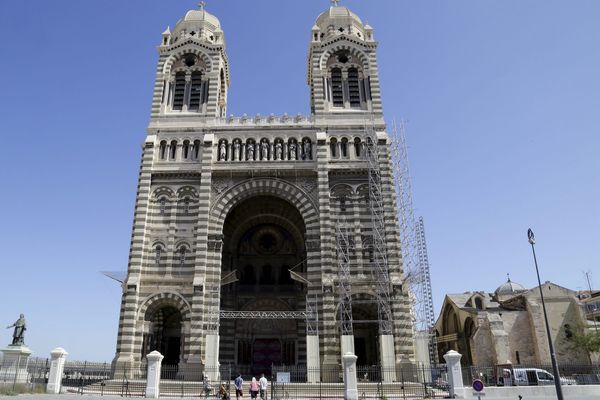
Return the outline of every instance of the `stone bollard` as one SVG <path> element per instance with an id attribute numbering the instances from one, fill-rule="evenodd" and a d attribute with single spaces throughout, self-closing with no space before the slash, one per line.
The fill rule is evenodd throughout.
<path id="1" fill-rule="evenodd" d="M 462 355 L 452 349 L 443 356 L 446 361 L 447 365 L 448 373 L 449 393 L 451 398 L 465 398 L 465 389 L 463 381 L 461 365 L 460 361 L 462 356 Z"/>
<path id="2" fill-rule="evenodd" d="M 160 388 L 161 366 L 164 356 L 157 351 L 153 351 L 147 355 L 147 372 L 146 395 L 147 398 L 159 398 L 160 394 Z"/>
<path id="3" fill-rule="evenodd" d="M 59 394 L 61 390 L 61 384 L 63 375 L 64 367 L 68 353 L 64 349 L 59 347 L 51 351 L 51 362 L 48 381 L 46 391 L 50 394 Z"/>
<path id="4" fill-rule="evenodd" d="M 342 358 L 344 370 L 344 387 L 345 391 L 344 398 L 346 400 L 358 400 L 357 374 L 356 367 L 357 356 L 351 353 L 346 353 Z"/>

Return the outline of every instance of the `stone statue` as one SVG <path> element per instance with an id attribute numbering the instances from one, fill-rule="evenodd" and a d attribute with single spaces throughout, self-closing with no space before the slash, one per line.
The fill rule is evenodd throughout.
<path id="1" fill-rule="evenodd" d="M 233 157 L 235 161 L 239 160 L 240 158 L 240 142 L 236 140 L 234 143 L 234 157 Z"/>
<path id="2" fill-rule="evenodd" d="M 220 145 L 220 161 L 225 161 L 226 159 L 226 144 L 223 140 Z"/>
<path id="3" fill-rule="evenodd" d="M 291 142 L 289 146 L 290 151 L 290 155 L 289 159 L 293 161 L 296 160 L 296 149 L 297 147 L 295 142 Z"/>
<path id="4" fill-rule="evenodd" d="M 25 319 L 22 313 L 19 318 L 14 324 L 7 327 L 7 329 L 14 327 L 12 345 L 24 345 L 24 340 L 26 325 Z"/>
<path id="5" fill-rule="evenodd" d="M 278 160 L 282 160 L 282 151 L 283 151 L 281 142 L 277 142 L 275 146 L 275 159 Z"/>
<path id="6" fill-rule="evenodd" d="M 311 144 L 309 140 L 305 140 L 303 144 L 304 155 L 304 159 L 308 160 L 311 159 Z"/>
<path id="7" fill-rule="evenodd" d="M 254 144 L 253 142 L 249 142 L 248 144 L 247 142 L 247 151 L 246 149 L 247 160 L 252 161 L 254 160 Z"/>
<path id="8" fill-rule="evenodd" d="M 265 141 L 261 143 L 261 148 L 262 160 L 268 160 L 268 157 L 269 145 L 267 141 Z"/>

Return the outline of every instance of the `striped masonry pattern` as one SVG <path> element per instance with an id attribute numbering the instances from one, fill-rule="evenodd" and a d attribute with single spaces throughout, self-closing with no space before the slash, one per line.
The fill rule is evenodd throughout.
<path id="1" fill-rule="evenodd" d="M 206 353 L 205 336 L 219 328 L 231 333 L 233 320 L 218 321 L 218 308 L 227 305 L 228 298 L 220 299 L 220 287 L 224 223 L 230 211 L 244 200 L 256 196 L 272 196 L 285 200 L 298 210 L 304 222 L 307 264 L 308 295 L 317 299 L 321 360 L 324 365 L 339 365 L 341 355 L 337 309 L 337 262 L 335 250 L 335 229 L 337 218 L 344 218 L 350 225 L 350 238 L 354 248 L 350 261 L 350 271 L 353 282 L 353 296 L 362 299 L 372 298 L 375 289 L 371 279 L 372 259 L 372 234 L 365 162 L 358 157 L 350 158 L 332 157 L 329 138 L 342 135 L 365 140 L 363 121 L 382 116 L 381 92 L 376 55 L 377 44 L 341 35 L 322 43 L 312 43 L 308 62 L 313 112 L 317 117 L 311 126 L 286 126 L 286 130 L 298 136 L 314 138 L 314 166 L 298 165 L 304 183 L 299 183 L 296 171 L 271 171 L 257 175 L 242 162 L 228 164 L 216 162 L 218 140 L 230 138 L 232 130 L 220 122 L 225 113 L 229 78 L 229 66 L 224 47 L 203 45 L 192 40 L 160 49 L 153 92 L 150 131 L 143 149 L 137 190 L 127 279 L 123 286 L 115 363 L 142 363 L 143 330 L 148 328 L 147 313 L 164 306 L 174 306 L 182 315 L 182 360 L 184 364 L 201 364 Z M 206 76 L 209 80 L 208 99 L 204 114 L 195 122 L 185 122 L 177 112 L 167 112 L 173 65 L 189 52 L 198 55 L 207 67 Z M 330 112 L 326 90 L 328 59 L 341 50 L 349 52 L 354 60 L 362 66 L 362 72 L 370 87 L 367 111 L 354 110 L 347 116 Z M 403 272 L 389 144 L 385 143 L 379 155 L 384 198 L 386 240 L 391 275 L 401 276 Z M 413 357 L 412 327 L 409 298 L 399 283 L 393 283 L 393 327 L 397 360 Z M 168 162 L 158 159 L 160 141 L 167 141 L 170 146 L 175 135 L 194 143 L 194 154 L 200 145 L 199 157 L 176 157 Z M 297 352 L 300 364 L 306 362 L 305 321 L 298 322 Z M 248 125 L 234 134 L 243 139 L 264 136 L 264 126 Z M 235 338 L 223 338 L 221 360 L 233 360 L 235 356 Z M 218 182 L 228 174 L 232 184 L 223 189 Z M 182 154 L 180 142 L 175 154 Z M 304 301 L 295 308 L 304 310 Z M 162 131 L 157 126 L 171 126 Z"/>

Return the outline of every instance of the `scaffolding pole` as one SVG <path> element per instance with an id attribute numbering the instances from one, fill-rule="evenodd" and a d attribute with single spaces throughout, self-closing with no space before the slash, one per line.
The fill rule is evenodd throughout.
<path id="1" fill-rule="evenodd" d="M 436 364 L 437 356 L 437 347 L 434 332 L 435 317 L 433 304 L 431 280 L 430 269 L 426 241 L 424 223 L 423 217 L 419 217 L 416 229 L 417 250 L 420 275 L 420 294 L 418 300 L 421 302 L 416 304 L 418 309 L 417 315 L 420 315 L 422 319 L 422 330 L 428 332 L 430 336 L 429 345 L 429 356 L 431 364 Z"/>
<path id="2" fill-rule="evenodd" d="M 337 221 L 336 232 L 336 249 L 338 265 L 338 282 L 339 286 L 338 290 L 339 302 L 339 315 L 341 335 L 353 336 L 352 305 L 350 275 L 350 243 L 347 224 L 345 220 L 341 218 Z"/>
<path id="3" fill-rule="evenodd" d="M 208 288 L 209 300 L 208 308 L 209 310 L 208 315 L 208 319 L 206 325 L 206 333 L 209 335 L 219 335 L 220 313 L 220 285 L 218 286 L 212 286 Z"/>
<path id="4" fill-rule="evenodd" d="M 377 136 L 372 123 L 365 126 L 366 148 L 365 154 L 368 165 L 369 205 L 371 220 L 373 257 L 371 270 L 375 284 L 375 291 L 378 311 L 379 331 L 380 335 L 392 335 L 392 318 L 390 304 L 390 281 L 386 239 L 384 199 L 382 185 L 380 161 L 380 150 Z"/>

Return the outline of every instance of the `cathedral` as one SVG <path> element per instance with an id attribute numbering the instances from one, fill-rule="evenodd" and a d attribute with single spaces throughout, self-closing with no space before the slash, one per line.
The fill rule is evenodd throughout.
<path id="1" fill-rule="evenodd" d="M 359 365 L 378 365 L 391 368 L 414 359 L 410 301 L 404 283 L 389 140 L 383 115 L 374 30 L 350 10 L 334 1 L 308 30 L 307 82 L 310 88 L 310 115 L 228 116 L 227 111 L 228 90 L 231 78 L 224 31 L 218 18 L 201 8 L 187 12 L 174 26 L 161 34 L 150 120 L 142 150 L 127 275 L 123 287 L 115 365 L 141 366 L 149 352 L 157 350 L 164 356 L 163 364 L 209 369 L 224 364 L 236 365 L 236 371 L 256 374 L 270 371 L 271 365 L 291 365 L 315 370 L 323 366 L 339 366 L 343 353 L 356 353 Z"/>

